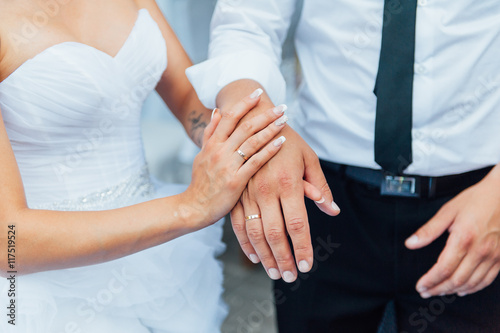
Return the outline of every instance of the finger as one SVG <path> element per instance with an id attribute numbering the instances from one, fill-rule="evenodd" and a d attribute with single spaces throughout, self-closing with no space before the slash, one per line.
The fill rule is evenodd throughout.
<path id="1" fill-rule="evenodd" d="M 288 118 L 284 113 L 287 109 L 286 105 L 281 105 L 268 110 L 248 120 L 246 119 L 240 123 L 238 127 L 234 131 L 227 140 L 229 145 L 230 149 L 235 150 L 247 141 L 251 139 L 254 134 L 266 129 L 265 133 L 271 132 L 275 134 L 266 140 L 264 144 L 269 142 L 284 126 L 288 119 Z M 264 145 L 262 143 L 259 149 Z"/>
<path id="2" fill-rule="evenodd" d="M 497 279 L 499 272 L 500 268 L 500 264 L 497 264 L 491 268 L 488 272 L 484 279 L 475 287 L 474 288 L 460 293 L 459 296 L 463 297 L 464 296 L 472 294 L 484 289 L 489 286 Z"/>
<path id="3" fill-rule="evenodd" d="M 222 110 L 222 119 L 214 134 L 217 139 L 221 141 L 225 141 L 233 132 L 241 118 L 257 105 L 263 92 L 263 90 L 259 88 L 250 95 L 244 98 L 229 109 L 227 110 Z"/>
<path id="4" fill-rule="evenodd" d="M 407 248 L 412 249 L 418 249 L 427 246 L 435 240 L 445 232 L 451 225 L 455 219 L 457 213 L 457 209 L 453 206 L 455 205 L 445 204 L 438 212 L 438 213 L 406 240 L 405 244 Z"/>
<path id="5" fill-rule="evenodd" d="M 280 175 L 278 181 L 280 186 L 281 194 L 280 198 L 287 230 L 292 242 L 297 265 L 300 271 L 304 273 L 309 271 L 312 267 L 313 263 L 313 251 L 306 208 L 303 195 L 304 191 L 303 182 L 297 182 L 285 173 Z"/>
<path id="6" fill-rule="evenodd" d="M 247 139 L 235 153 L 236 154 L 243 159 L 242 164 L 247 160 L 264 146 L 270 142 L 283 129 L 288 118 L 284 116 L 276 121 L 276 122 L 269 125 L 264 129 Z"/>
<path id="7" fill-rule="evenodd" d="M 476 267 L 467 281 L 460 286 L 454 289 L 451 293 L 455 293 L 460 296 L 464 296 L 471 290 L 475 289 L 478 285 L 482 283 L 494 265 L 495 262 L 487 261 L 481 263 Z"/>
<path id="8" fill-rule="evenodd" d="M 320 210 L 327 214 L 331 216 L 335 216 L 340 213 L 340 209 L 334 200 L 329 186 L 324 175 L 322 170 L 317 156 L 312 152 L 305 156 L 304 165 L 305 165 L 304 174 L 304 179 L 322 192 L 322 198 L 319 200 L 315 200 L 317 205 Z"/>
<path id="9" fill-rule="evenodd" d="M 303 182 L 304 190 L 304 196 L 314 201 L 318 204 L 322 204 L 325 200 L 321 191 L 315 187 L 315 186 L 304 180 Z"/>
<path id="10" fill-rule="evenodd" d="M 249 239 L 247 235 L 245 221 L 245 217 L 243 207 L 241 203 L 242 202 L 238 202 L 231 212 L 230 214 L 233 230 L 237 238 L 241 248 L 250 261 L 256 264 L 260 262 L 259 258 Z"/>
<path id="11" fill-rule="evenodd" d="M 242 181 L 247 183 L 253 175 L 279 151 L 286 139 L 283 135 L 281 137 L 266 145 L 262 150 L 250 157 L 246 163 L 244 163 L 238 171 L 237 174 L 241 179 Z"/>
<path id="12" fill-rule="evenodd" d="M 212 112 L 211 120 L 207 127 L 205 128 L 203 138 L 203 146 L 207 143 L 210 138 L 214 133 L 221 119 L 221 115 L 219 109 L 215 108 Z"/>
<path id="13" fill-rule="evenodd" d="M 267 243 L 261 218 L 256 218 L 246 221 L 246 229 L 248 237 L 253 247 L 256 251 L 269 277 L 274 280 L 280 279 L 281 277 L 278 267 L 271 250 Z M 256 202 L 247 198 L 242 198 L 245 216 L 257 215 L 261 213 Z"/>
<path id="14" fill-rule="evenodd" d="M 451 234 L 443 251 L 440 255 L 437 262 L 417 283 L 417 291 L 421 293 L 422 297 L 427 298 L 428 294 L 427 291 L 433 288 L 449 278 L 453 275 L 464 258 L 470 245 L 470 240 L 466 234 L 464 235 Z"/>
<path id="15" fill-rule="evenodd" d="M 462 261 L 452 276 L 428 290 L 426 294 L 435 296 L 439 295 L 448 294 L 455 294 L 457 290 L 464 287 L 469 281 L 477 269 L 481 262 L 477 260 L 472 255 L 468 254 Z M 491 265 L 491 264 L 487 267 L 482 267 L 485 275 Z"/>
<path id="16" fill-rule="evenodd" d="M 264 228 L 265 237 L 277 264 L 281 275 L 284 281 L 288 283 L 294 282 L 297 277 L 296 265 L 294 259 L 289 243 L 279 200 L 276 197 L 271 200 L 260 199 L 257 202 L 262 209 L 262 221 Z"/>

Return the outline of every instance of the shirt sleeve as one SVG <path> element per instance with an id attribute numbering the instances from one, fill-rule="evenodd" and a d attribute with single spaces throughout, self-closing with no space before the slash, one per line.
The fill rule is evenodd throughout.
<path id="1" fill-rule="evenodd" d="M 230 83 L 240 79 L 251 79 L 260 83 L 275 104 L 284 103 L 286 92 L 285 81 L 279 69 L 282 55 L 282 45 L 287 35 L 295 8 L 296 0 L 219 0 L 216 6 L 211 26 L 211 40 L 209 48 L 209 59 L 206 61 L 187 69 L 186 73 L 203 104 L 208 108 L 216 108 L 216 98 L 221 89 Z"/>

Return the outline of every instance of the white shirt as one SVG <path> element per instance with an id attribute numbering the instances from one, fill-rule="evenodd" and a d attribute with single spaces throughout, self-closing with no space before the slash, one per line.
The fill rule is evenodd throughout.
<path id="1" fill-rule="evenodd" d="M 417 15 L 413 113 L 413 162 L 405 172 L 409 174 L 436 176 L 460 173 L 500 163 L 500 0 L 418 0 Z M 304 82 L 299 93 L 299 110 L 293 126 L 317 153 L 321 159 L 345 164 L 380 169 L 374 160 L 374 138 L 376 98 L 373 92 L 379 62 L 384 1 L 362 0 L 306 0 L 295 38 L 297 51 L 304 74 Z M 188 69 L 187 73 L 205 106 L 214 108 L 217 94 L 224 86 L 236 80 L 246 78 L 259 81 L 276 104 L 284 102 L 285 84 L 279 69 L 281 58 L 281 45 L 285 38 L 295 6 L 295 0 L 219 0 L 212 22 L 211 41 L 208 61 Z"/>

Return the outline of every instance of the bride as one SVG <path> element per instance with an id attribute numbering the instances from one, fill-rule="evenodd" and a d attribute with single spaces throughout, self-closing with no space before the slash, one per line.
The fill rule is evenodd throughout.
<path id="1" fill-rule="evenodd" d="M 184 73 L 191 63 L 153 0 L 0 0 L 0 230 L 1 274 L 7 277 L 0 280 L 2 310 L 11 314 L 0 321 L 0 331 L 29 333 L 100 332 L 140 333 L 145 332 L 217 332 L 226 313 L 221 297 L 222 270 L 215 258 L 222 248 L 220 219 L 234 206 L 250 177 L 280 149 L 284 139 L 271 140 L 284 126 L 283 108 L 277 108 L 245 122 L 245 126 L 235 127 L 245 113 L 259 103 L 262 90 L 258 90 L 224 113 L 215 110 L 212 116 L 199 102 Z M 194 163 L 192 182 L 186 189 L 155 183 L 149 177 L 142 149 L 139 124 L 141 106 L 146 96 L 155 88 L 191 136 L 202 148 Z M 15 311 L 5 309 L 14 303 Z"/>

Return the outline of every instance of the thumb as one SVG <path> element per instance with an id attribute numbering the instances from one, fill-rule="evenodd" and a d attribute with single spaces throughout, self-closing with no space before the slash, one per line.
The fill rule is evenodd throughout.
<path id="1" fill-rule="evenodd" d="M 405 241 L 406 248 L 414 250 L 427 246 L 443 234 L 452 224 L 455 219 L 457 212 L 452 206 L 446 205 L 439 210 L 437 214 Z"/>
<path id="2" fill-rule="evenodd" d="M 305 195 L 309 198 L 315 201 L 319 209 L 330 216 L 335 216 L 340 213 L 340 209 L 334 201 L 332 193 L 321 168 L 319 161 L 315 154 L 313 157 L 308 157 L 304 156 L 304 165 L 305 169 L 304 174 L 304 183 Z M 318 200 L 318 192 L 322 194 Z"/>

